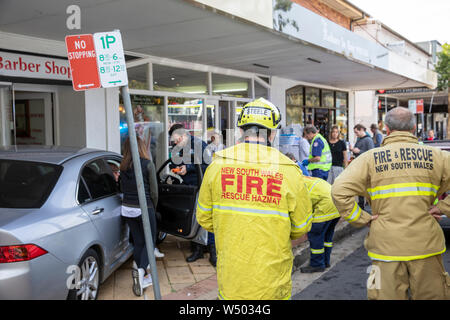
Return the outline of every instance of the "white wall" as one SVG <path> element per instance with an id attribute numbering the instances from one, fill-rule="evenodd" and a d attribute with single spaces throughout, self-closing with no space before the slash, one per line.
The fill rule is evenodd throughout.
<path id="1" fill-rule="evenodd" d="M 85 93 L 85 101 L 86 145 L 88 148 L 92 148 L 120 152 L 119 109 L 119 100 L 118 89 L 113 88 L 109 89 L 99 89 L 87 90 Z"/>
<path id="2" fill-rule="evenodd" d="M 353 119 L 354 123 L 350 126 L 349 130 L 350 130 L 353 135 L 353 126 L 357 124 L 361 124 L 366 127 L 368 132 L 370 133 L 370 126 L 373 122 L 376 124 L 378 119 L 377 98 L 374 91 L 354 91 L 354 105 L 352 109 L 354 110 L 354 116 L 350 116 L 350 119 Z M 350 142 L 354 142 L 355 137 L 356 136 L 352 135 Z"/>
<path id="3" fill-rule="evenodd" d="M 59 132 L 59 137 L 57 137 L 57 144 L 64 146 L 86 147 L 86 138 L 85 109 L 84 92 L 75 92 L 71 86 L 62 86 L 58 88 L 57 98 L 58 100 L 58 118 L 59 120 L 57 124 L 58 127 L 57 132 Z"/>

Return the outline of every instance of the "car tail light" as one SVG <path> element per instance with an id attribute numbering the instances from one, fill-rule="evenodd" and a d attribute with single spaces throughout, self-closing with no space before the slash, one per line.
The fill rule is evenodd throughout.
<path id="1" fill-rule="evenodd" d="M 0 263 L 8 263 L 24 261 L 28 261 L 48 253 L 48 252 L 41 248 L 35 245 L 31 244 L 25 244 L 27 245 L 4 246 L 0 246 Z"/>

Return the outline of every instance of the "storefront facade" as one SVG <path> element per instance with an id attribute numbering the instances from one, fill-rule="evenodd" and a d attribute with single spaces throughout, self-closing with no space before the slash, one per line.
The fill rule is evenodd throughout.
<path id="1" fill-rule="evenodd" d="M 39 16 L 23 21 L 12 15 L 4 24 L 0 33 L 0 51 L 3 62 L 11 60 L 7 68 L 0 69 L 0 141 L 1 145 L 30 144 L 82 146 L 120 152 L 127 128 L 119 90 L 115 88 L 75 92 L 71 87 L 64 36 L 70 34 L 94 33 L 98 31 L 120 29 L 124 43 L 132 105 L 138 132 L 145 140 L 158 165 L 168 157 L 169 149 L 168 129 L 175 123 L 182 123 L 190 133 L 208 141 L 213 131 L 222 133 L 224 144 L 231 145 L 239 134 L 226 130 L 235 128 L 237 115 L 244 104 L 258 97 L 266 97 L 281 109 L 282 125 L 297 124 L 315 124 L 326 137 L 332 125 L 338 124 L 345 139 L 353 141 L 353 125 L 367 119 L 372 120 L 366 109 L 376 109 L 371 101 L 360 107 L 358 90 L 374 90 L 384 85 L 392 86 L 399 83 L 416 86 L 432 85 L 436 79 L 426 70 L 403 70 L 399 58 L 392 59 L 389 51 L 354 34 L 349 30 L 294 3 L 287 11 L 280 12 L 276 1 L 269 0 L 235 1 L 174 1 L 156 0 L 140 5 L 131 1 L 119 0 L 96 11 L 85 4 L 80 7 L 85 14 L 81 30 L 66 30 L 57 22 Z M 65 19 L 65 2 L 57 2 L 54 6 L 40 9 Z M 109 19 L 126 10 L 134 19 Z M 36 15 L 33 10 L 34 3 L 29 5 L 29 16 Z M 286 21 L 293 22 L 283 27 Z"/>

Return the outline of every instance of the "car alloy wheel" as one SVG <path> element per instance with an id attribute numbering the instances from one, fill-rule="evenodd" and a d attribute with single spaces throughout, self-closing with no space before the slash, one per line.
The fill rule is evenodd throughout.
<path id="1" fill-rule="evenodd" d="M 73 300 L 95 300 L 97 299 L 100 282 L 100 267 L 98 255 L 96 251 L 90 248 L 83 256 L 78 265 L 80 274 L 74 290 L 70 290 L 69 293 L 68 299 Z"/>

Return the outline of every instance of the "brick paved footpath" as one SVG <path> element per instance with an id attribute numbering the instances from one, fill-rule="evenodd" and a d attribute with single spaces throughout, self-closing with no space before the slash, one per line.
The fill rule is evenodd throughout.
<path id="1" fill-rule="evenodd" d="M 213 300 L 217 299 L 217 286 L 216 269 L 208 262 L 209 254 L 205 253 L 204 258 L 188 264 L 185 259 L 191 254 L 189 241 L 178 238 L 169 235 L 159 247 L 160 251 L 164 253 L 165 257 L 161 259 L 157 259 L 158 274 L 162 299 L 167 300 Z M 101 285 L 98 298 L 100 300 L 154 300 L 153 286 L 146 288 L 142 297 L 135 296 L 132 291 L 132 280 L 131 276 L 132 268 L 132 257 L 125 263 Z M 309 260 L 309 245 L 306 236 L 292 242 L 294 257 L 294 270 Z M 348 223 L 340 221 L 337 226 L 335 236 L 335 241 L 345 236 L 350 230 Z"/>

